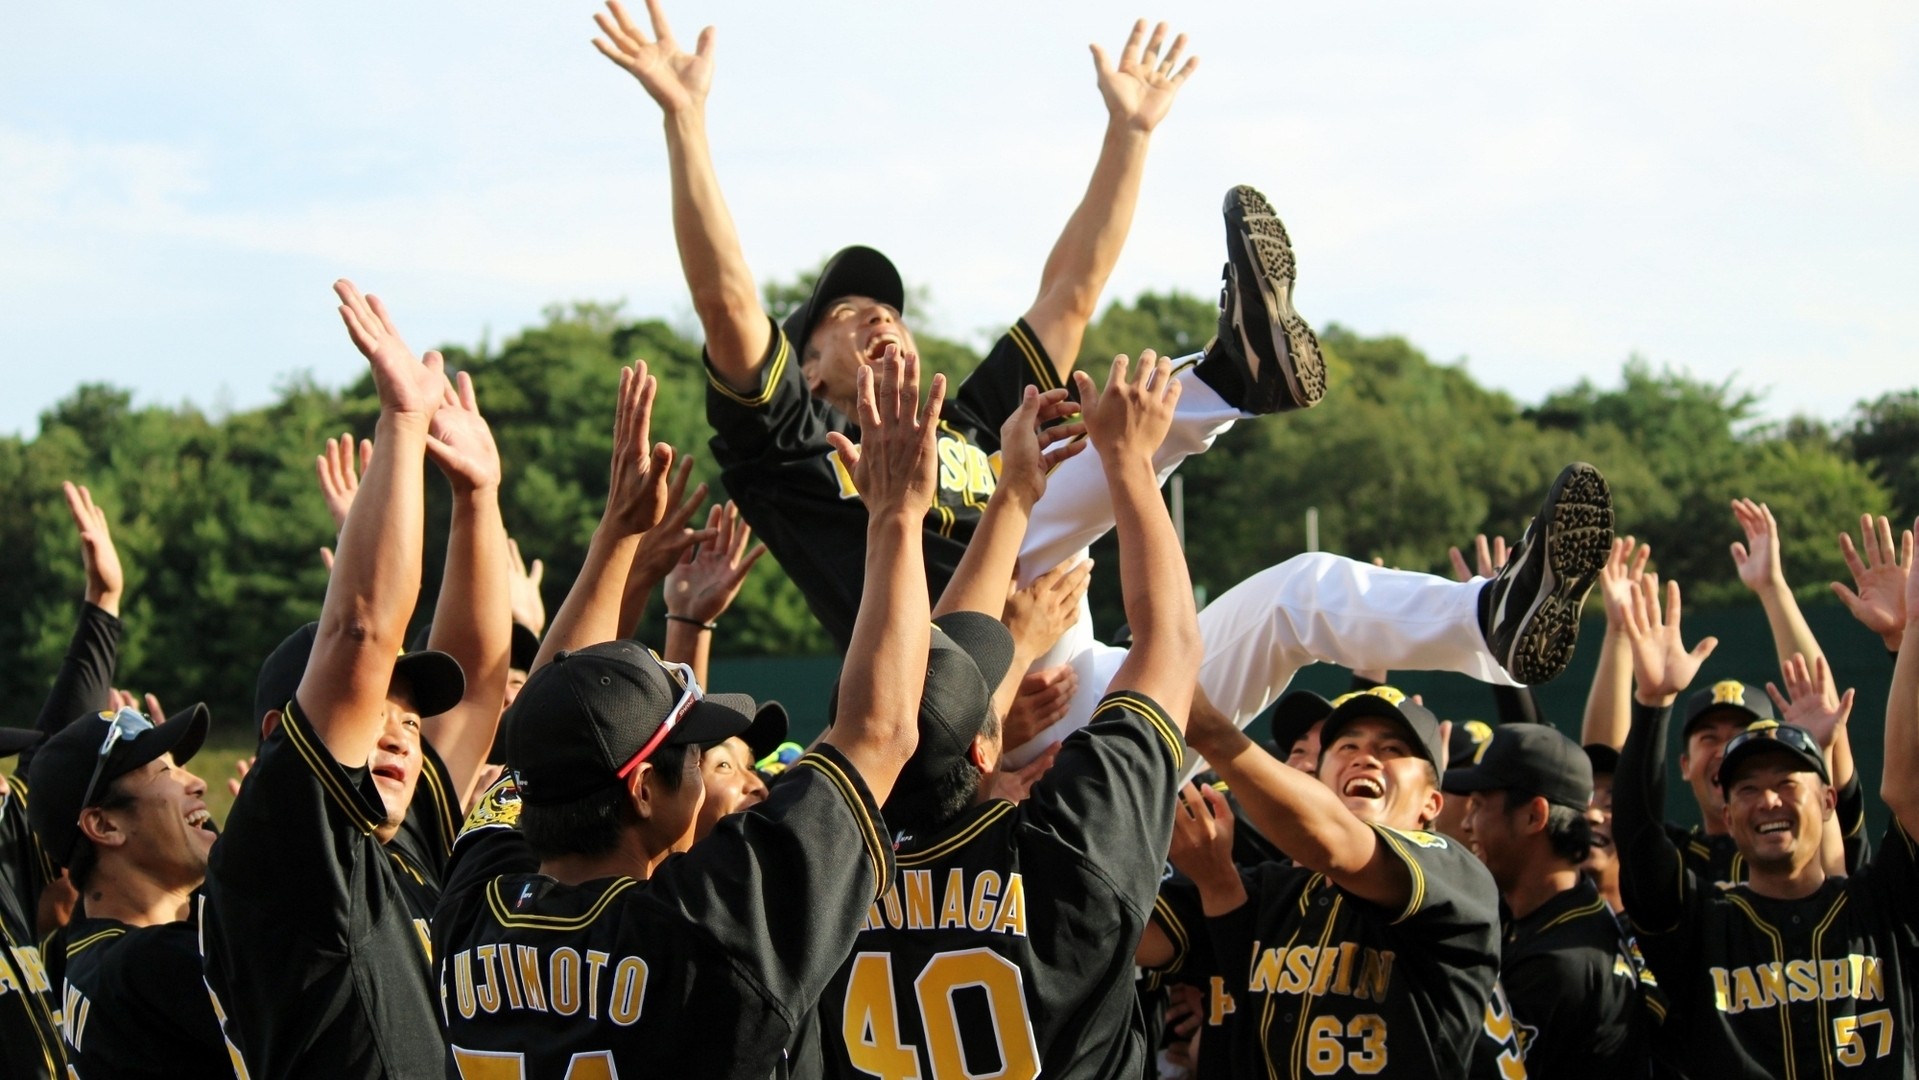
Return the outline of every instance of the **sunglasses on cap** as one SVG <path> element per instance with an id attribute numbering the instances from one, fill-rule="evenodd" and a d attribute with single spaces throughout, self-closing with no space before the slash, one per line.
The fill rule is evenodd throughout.
<path id="1" fill-rule="evenodd" d="M 703 690 L 691 666 L 683 663 L 658 660 L 661 667 L 678 678 L 683 687 L 680 697 L 656 731 L 639 750 L 614 774 L 623 781 L 661 745 L 669 734 L 703 697 Z"/>
<path id="2" fill-rule="evenodd" d="M 107 728 L 96 758 L 96 764 L 79 804 L 82 811 L 93 805 L 93 798 L 112 749 L 121 742 L 130 742 L 154 729 L 153 722 L 131 707 L 123 707 L 115 712 L 100 711 L 96 717 L 106 724 Z M 82 834 L 76 835 L 74 843 L 66 855 L 66 863 L 70 864 Z"/>

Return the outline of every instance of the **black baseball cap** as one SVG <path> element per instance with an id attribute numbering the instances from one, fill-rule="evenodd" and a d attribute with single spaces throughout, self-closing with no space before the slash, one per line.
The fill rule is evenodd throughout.
<path id="1" fill-rule="evenodd" d="M 1585 744 L 1582 748 L 1588 759 L 1594 776 L 1615 774 L 1618 770 L 1620 752 L 1612 746 L 1602 743 Z"/>
<path id="2" fill-rule="evenodd" d="M 1333 709 L 1321 733 L 1322 756 L 1344 730 L 1359 720 L 1373 718 L 1395 722 L 1410 735 L 1413 749 L 1439 770 L 1443 771 L 1447 756 L 1439 735 L 1439 722 L 1431 711 L 1415 703 L 1401 691 L 1389 686 L 1380 686 L 1368 690 L 1352 692 L 1333 699 Z"/>
<path id="3" fill-rule="evenodd" d="M 889 305 L 903 314 L 905 305 L 905 289 L 898 271 L 887 257 L 873 248 L 855 245 L 844 248 L 829 259 L 819 273 L 811 293 L 803 303 L 784 320 L 782 327 L 793 348 L 803 352 L 814 328 L 825 309 L 831 302 L 846 296 L 865 296 Z"/>
<path id="4" fill-rule="evenodd" d="M 937 782 L 957 759 L 964 759 L 990 714 L 992 695 L 1006 675 L 1014 654 L 1011 634 L 999 620 L 982 612 L 960 611 L 942 616 L 933 622 L 926 675 L 918 713 L 918 745 L 892 788 L 899 793 Z M 839 685 L 835 685 L 828 715 L 837 720 Z"/>
<path id="5" fill-rule="evenodd" d="M 98 805 L 113 781 L 171 752 L 176 764 L 186 764 L 200 749 L 211 721 L 206 705 L 195 703 L 154 725 L 134 709 L 107 710 L 81 717 L 48 739 L 33 757 L 29 778 L 32 796 L 28 803 L 29 824 L 41 840 L 43 851 L 62 866 L 70 859 L 80 839 L 79 817 L 87 805 Z M 102 764 L 101 751 L 116 724 L 120 730 Z"/>
<path id="6" fill-rule="evenodd" d="M 1326 698 L 1309 690 L 1299 689 L 1282 696 L 1274 706 L 1271 721 L 1271 742 L 1275 755 L 1283 760 L 1289 756 L 1295 743 L 1304 737 L 1314 724 L 1325 720 L 1332 712 L 1333 706 Z"/>
<path id="7" fill-rule="evenodd" d="M 1723 791 L 1729 787 L 1729 781 L 1736 778 L 1738 767 L 1756 757 L 1770 753 L 1783 753 L 1791 757 L 1808 771 L 1815 772 L 1823 782 L 1831 783 L 1823 752 L 1812 735 L 1805 728 L 1768 719 L 1754 722 L 1727 743 L 1715 781 Z"/>
<path id="8" fill-rule="evenodd" d="M 406 683 L 418 714 L 423 717 L 436 716 L 457 706 L 465 695 L 465 677 L 457 661 L 445 653 L 422 649 L 401 654 L 396 661 L 393 677 Z M 282 710 L 293 697 L 305 672 L 317 632 L 317 621 L 298 628 L 274 650 L 263 664 L 256 682 L 253 722 L 257 726 L 268 712 Z"/>
<path id="9" fill-rule="evenodd" d="M 561 652 L 531 676 L 514 702 L 507 740 L 507 763 L 519 773 L 521 795 L 530 806 L 564 804 L 619 783 L 630 768 L 668 746 L 710 746 L 749 731 L 758 708 L 750 696 L 730 694 L 705 695 L 685 665 L 667 665 L 646 647 L 627 639 Z"/>
<path id="10" fill-rule="evenodd" d="M 747 745 L 755 763 L 776 751 L 781 744 L 785 742 L 790 728 L 789 713 L 778 700 L 770 700 L 760 704 L 749 727 L 740 736 Z"/>
<path id="11" fill-rule="evenodd" d="M 1764 689 L 1735 680 L 1722 680 L 1689 696 L 1686 703 L 1682 739 L 1689 736 L 1696 726 L 1715 715 L 1729 715 L 1746 723 L 1775 718 L 1771 702 Z"/>
<path id="12" fill-rule="evenodd" d="M 1592 799 L 1593 777 L 1591 762 L 1578 744 L 1549 725 L 1522 723 L 1501 725 L 1494 730 L 1479 761 L 1469 767 L 1448 769 L 1442 787 L 1448 794 L 1467 794 L 1492 790 L 1521 791 L 1545 797 L 1549 803 L 1584 812 Z"/>
<path id="13" fill-rule="evenodd" d="M 1482 720 L 1471 719 L 1453 722 L 1447 747 L 1448 755 L 1447 770 L 1466 768 L 1477 763 L 1481 758 L 1494 734 L 1494 727 Z"/>
<path id="14" fill-rule="evenodd" d="M 12 756 L 39 743 L 43 737 L 42 733 L 35 729 L 0 726 L 0 758 Z"/>

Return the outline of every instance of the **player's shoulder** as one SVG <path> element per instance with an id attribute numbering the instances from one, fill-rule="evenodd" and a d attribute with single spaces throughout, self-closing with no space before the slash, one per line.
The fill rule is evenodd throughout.
<path id="1" fill-rule="evenodd" d="M 1003 861 L 1013 842 L 1015 832 L 1024 822 L 1019 805 L 1004 799 L 991 799 L 973 806 L 939 828 L 929 833 L 916 833 L 909 830 L 896 831 L 892 838 L 896 865 L 902 870 L 918 869 L 972 862 Z"/>

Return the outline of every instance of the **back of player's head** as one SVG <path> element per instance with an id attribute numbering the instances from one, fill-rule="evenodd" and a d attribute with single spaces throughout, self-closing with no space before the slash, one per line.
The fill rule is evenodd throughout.
<path id="1" fill-rule="evenodd" d="M 515 702 L 507 749 L 508 762 L 520 777 L 523 829 L 537 854 L 593 854 L 610 849 L 621 827 L 637 823 L 625 781 L 642 762 L 652 762 L 651 774 L 666 792 L 678 791 L 687 754 L 747 731 L 758 708 L 744 695 L 706 695 L 686 665 L 665 664 L 647 648 L 630 641 L 614 641 L 560 654 L 530 678 Z"/>
<path id="2" fill-rule="evenodd" d="M 113 787 L 117 780 L 170 752 L 176 765 L 184 765 L 202 746 L 211 718 L 205 704 L 195 704 L 156 724 L 131 708 L 101 712 L 76 720 L 48 739 L 35 755 L 30 767 L 28 817 L 46 855 L 58 866 L 68 866 L 77 887 L 84 885 L 96 864 L 96 851 L 85 839 L 79 820 L 88 807 L 114 807 L 127 802 Z"/>
<path id="3" fill-rule="evenodd" d="M 918 715 L 919 740 L 915 752 L 903 768 L 883 812 L 892 826 L 895 812 L 893 800 L 936 787 L 951 787 L 963 769 L 973 769 L 969 754 L 976 738 L 997 736 L 997 720 L 992 711 L 992 695 L 1005 676 L 1013 655 L 1012 637 L 1000 620 L 979 612 L 964 611 L 947 614 L 934 621 L 925 680 Z"/>
<path id="4" fill-rule="evenodd" d="M 425 649 L 423 638 L 418 649 L 402 653 L 395 662 L 393 679 L 407 687 L 414 710 L 421 717 L 436 716 L 458 706 L 465 694 L 465 677 L 456 660 L 448 654 Z M 269 714 L 281 713 L 293 698 L 306 670 L 318 632 L 318 622 L 310 622 L 295 630 L 277 646 L 263 663 L 256 680 L 253 721 L 260 739 L 269 733 L 264 723 Z"/>

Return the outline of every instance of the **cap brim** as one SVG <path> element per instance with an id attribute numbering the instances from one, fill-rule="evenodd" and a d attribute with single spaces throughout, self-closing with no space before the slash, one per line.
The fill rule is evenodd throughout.
<path id="1" fill-rule="evenodd" d="M 1738 769 L 1755 759 L 1768 754 L 1773 754 L 1788 757 L 1804 771 L 1816 773 L 1825 783 L 1830 783 L 1828 771 L 1823 760 L 1807 753 L 1788 743 L 1776 740 L 1757 740 L 1737 748 L 1722 760 L 1718 771 L 1714 778 L 1715 783 L 1723 792 L 1728 786 L 1727 779 L 1736 775 Z"/>
<path id="2" fill-rule="evenodd" d="M 1610 775 L 1617 772 L 1619 757 L 1619 750 L 1602 743 L 1586 744 L 1582 749 L 1586 755 L 1595 775 Z"/>
<path id="3" fill-rule="evenodd" d="M 457 706 L 464 697 L 466 685 L 463 672 L 456 660 L 446 653 L 428 650 L 405 653 L 396 660 L 393 678 L 404 680 L 418 715 L 424 718 L 440 715 Z"/>
<path id="4" fill-rule="evenodd" d="M 172 754 L 174 764 L 183 765 L 196 755 L 202 746 L 210 724 L 210 712 L 204 703 L 196 703 L 174 713 L 150 731 L 122 744 L 128 750 L 130 767 L 116 772 L 117 776 L 168 753 Z"/>
<path id="5" fill-rule="evenodd" d="M 735 736 L 743 735 L 752 724 L 757 705 L 750 696 L 735 694 L 709 694 L 694 704 L 687 714 L 664 739 L 662 745 L 689 745 L 712 746 Z"/>
<path id="6" fill-rule="evenodd" d="M 775 752 L 786 739 L 790 726 L 790 718 L 783 705 L 777 701 L 768 701 L 760 704 L 747 730 L 742 736 L 756 762 Z"/>
<path id="7" fill-rule="evenodd" d="M 1448 769 L 1442 775 L 1441 790 L 1446 793 L 1462 795 L 1492 790 L 1497 790 L 1508 785 L 1491 775 L 1480 765 L 1471 767 Z"/>
<path id="8" fill-rule="evenodd" d="M 12 756 L 41 742 L 44 737 L 42 733 L 33 729 L 6 727 L 0 727 L 0 757 Z"/>

